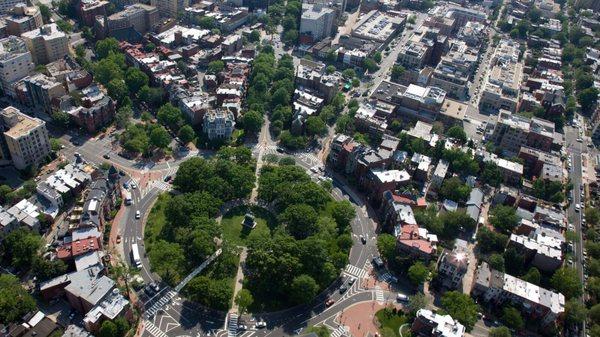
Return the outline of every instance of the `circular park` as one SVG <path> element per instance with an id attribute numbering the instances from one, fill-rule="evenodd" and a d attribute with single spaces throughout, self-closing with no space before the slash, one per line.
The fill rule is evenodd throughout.
<path id="1" fill-rule="evenodd" d="M 350 224 L 355 215 L 355 209 L 349 201 L 335 201 L 330 194 L 331 184 L 314 182 L 302 168 L 286 161 L 266 163 L 256 175 L 256 163 L 248 148 L 222 148 L 212 159 L 192 158 L 180 166 L 173 184 L 179 194 L 162 194 L 154 205 L 145 228 L 145 244 L 152 271 L 160 276 L 163 281 L 174 287 L 192 271 L 217 252 L 217 257 L 182 289 L 181 293 L 188 299 L 216 310 L 259 313 L 280 310 L 309 302 L 335 280 L 348 262 L 348 254 L 353 243 Z"/>

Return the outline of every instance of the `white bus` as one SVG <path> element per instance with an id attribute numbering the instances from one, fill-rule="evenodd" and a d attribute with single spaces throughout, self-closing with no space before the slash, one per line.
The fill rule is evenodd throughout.
<path id="1" fill-rule="evenodd" d="M 142 266 L 137 243 L 133 243 L 131 247 L 131 251 L 132 259 L 133 263 L 136 268 L 141 268 L 141 266 Z"/>

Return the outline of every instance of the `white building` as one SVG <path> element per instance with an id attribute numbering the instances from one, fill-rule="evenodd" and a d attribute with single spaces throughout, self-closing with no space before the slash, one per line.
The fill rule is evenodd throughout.
<path id="1" fill-rule="evenodd" d="M 45 122 L 37 118 L 31 117 L 22 113 L 16 108 L 10 106 L 0 111 L 0 123 L 3 133 L 3 154 L 5 158 L 10 158 L 17 169 L 24 169 L 31 165 L 39 165 L 51 151 L 48 133 Z"/>
<path id="2" fill-rule="evenodd" d="M 203 124 L 203 131 L 207 136 L 210 140 L 221 139 L 228 139 L 233 132 L 235 125 L 235 119 L 232 112 L 225 110 L 221 109 L 217 109 L 209 112 L 204 115 Z"/>
<path id="3" fill-rule="evenodd" d="M 421 309 L 417 311 L 416 316 L 411 328 L 412 334 L 416 336 L 447 337 L 462 337 L 465 332 L 465 327 L 449 315 L 440 315 L 426 309 Z"/>
<path id="4" fill-rule="evenodd" d="M 14 84 L 18 81 L 25 77 L 34 70 L 35 66 L 33 62 L 31 54 L 27 48 L 24 40 L 15 36 L 10 36 L 0 40 L 0 87 L 4 93 L 9 96 L 14 96 Z"/>
<path id="5" fill-rule="evenodd" d="M 330 36 L 333 30 L 335 18 L 335 13 L 333 9 L 321 4 L 310 4 L 304 3 L 302 6 L 302 12 L 300 24 L 300 34 L 312 36 L 312 41 L 315 42 L 319 41 L 326 37 Z"/>
<path id="6" fill-rule="evenodd" d="M 20 36 L 25 40 L 26 44 L 32 55 L 33 61 L 37 64 L 46 64 L 57 60 L 64 57 L 69 53 L 68 44 L 68 38 L 66 34 L 58 29 L 57 25 L 53 23 L 45 25 L 36 30 L 24 33 Z"/>

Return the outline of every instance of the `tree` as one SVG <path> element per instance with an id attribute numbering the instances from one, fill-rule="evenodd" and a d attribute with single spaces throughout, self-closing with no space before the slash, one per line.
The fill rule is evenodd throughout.
<path id="1" fill-rule="evenodd" d="M 260 36 L 261 36 L 259 31 L 258 30 L 254 30 L 249 34 L 248 39 L 248 41 L 252 42 L 256 42 L 260 41 Z"/>
<path id="2" fill-rule="evenodd" d="M 377 247 L 380 254 L 383 259 L 389 262 L 393 260 L 396 255 L 396 238 L 390 234 L 384 233 L 379 235 L 377 239 Z"/>
<path id="3" fill-rule="evenodd" d="M 96 42 L 95 49 L 96 56 L 100 59 L 106 58 L 111 52 L 114 53 L 118 53 L 119 51 L 119 45 L 118 47 L 119 42 L 114 38 L 110 37 L 112 38 L 107 38 Z"/>
<path id="4" fill-rule="evenodd" d="M 583 90 L 577 95 L 577 99 L 580 105 L 583 112 L 588 112 L 592 110 L 596 103 L 598 99 L 599 92 L 597 88 L 592 87 Z"/>
<path id="5" fill-rule="evenodd" d="M 70 124 L 70 116 L 67 112 L 59 110 L 55 110 L 52 114 L 51 116 L 54 122 L 58 125 L 62 127 L 67 128 Z"/>
<path id="6" fill-rule="evenodd" d="M 510 331 L 507 327 L 503 326 L 499 327 L 498 327 L 490 329 L 489 335 L 487 336 L 492 337 L 511 337 L 512 335 Z"/>
<path id="7" fill-rule="evenodd" d="M 141 88 L 148 85 L 149 81 L 148 76 L 144 72 L 134 67 L 132 67 L 127 70 L 125 77 L 125 81 L 131 95 L 132 94 L 137 94 Z"/>
<path id="8" fill-rule="evenodd" d="M 428 303 L 428 299 L 427 298 L 422 292 L 419 292 L 409 297 L 408 307 L 411 313 L 414 314 L 419 310 L 427 307 Z"/>
<path id="9" fill-rule="evenodd" d="M 569 299 L 565 304 L 565 322 L 568 324 L 580 324 L 585 321 L 585 316 L 586 318 L 588 312 L 584 304 L 577 299 Z"/>
<path id="10" fill-rule="evenodd" d="M 307 118 L 306 125 L 306 133 L 310 136 L 317 136 L 325 134 L 327 131 L 327 127 L 325 123 L 322 119 L 317 116 L 311 116 Z"/>
<path id="11" fill-rule="evenodd" d="M 166 282 L 171 285 L 177 284 L 180 280 L 184 272 L 185 258 L 183 250 L 179 244 L 165 241 L 163 240 L 159 240 L 152 245 L 152 248 L 147 254 L 152 264 L 152 269 Z"/>
<path id="12" fill-rule="evenodd" d="M 392 67 L 391 74 L 391 78 L 396 81 L 401 78 L 404 74 L 405 73 L 405 69 L 403 66 L 399 65 L 395 65 Z"/>
<path id="13" fill-rule="evenodd" d="M 354 69 L 350 68 L 346 68 L 342 73 L 343 77 L 349 80 L 356 77 L 356 73 Z"/>
<path id="14" fill-rule="evenodd" d="M 349 227 L 352 220 L 356 215 L 356 211 L 353 204 L 346 200 L 341 201 L 337 201 L 333 203 L 330 209 L 331 215 L 335 221 L 339 229 L 342 231 Z"/>
<path id="15" fill-rule="evenodd" d="M 183 117 L 181 112 L 179 108 L 174 106 L 170 103 L 166 103 L 158 110 L 157 114 L 157 118 L 160 123 L 173 129 L 178 129 L 178 127 L 183 121 Z"/>
<path id="16" fill-rule="evenodd" d="M 298 239 L 303 239 L 315 233 L 318 229 L 317 222 L 318 216 L 314 208 L 306 204 L 290 205 L 279 217 L 281 222 L 285 224 L 288 231 L 291 235 Z"/>
<path id="17" fill-rule="evenodd" d="M 382 55 L 381 52 L 377 51 L 373 56 L 373 60 L 377 63 L 381 63 L 382 59 Z"/>
<path id="18" fill-rule="evenodd" d="M 490 210 L 490 215 L 489 220 L 492 225 L 498 230 L 505 233 L 510 233 L 521 221 L 520 217 L 516 214 L 516 210 L 512 207 L 503 205 L 498 205 Z"/>
<path id="19" fill-rule="evenodd" d="M 469 295 L 464 294 L 456 291 L 445 292 L 442 297 L 441 302 L 442 308 L 451 316 L 465 326 L 466 330 L 469 331 L 473 328 L 478 318 L 478 306 Z"/>
<path id="20" fill-rule="evenodd" d="M 214 60 L 216 61 L 211 61 L 208 65 L 207 73 L 216 74 L 220 72 L 224 69 L 224 62 L 220 60 Z"/>
<path id="21" fill-rule="evenodd" d="M 162 126 L 155 126 L 150 133 L 150 143 L 158 148 L 163 149 L 167 148 L 171 142 L 171 138 L 169 134 L 166 129 Z"/>
<path id="22" fill-rule="evenodd" d="M 179 129 L 178 136 L 181 141 L 183 144 L 187 144 L 192 141 L 195 137 L 195 131 L 190 125 L 186 124 Z"/>
<path id="23" fill-rule="evenodd" d="M 408 276 L 410 280 L 413 285 L 418 286 L 424 283 L 427 279 L 429 275 L 429 271 L 425 265 L 420 261 L 416 261 L 408 270 Z"/>
<path id="24" fill-rule="evenodd" d="M 139 90 L 138 95 L 139 99 L 148 103 L 153 106 L 157 106 L 163 102 L 164 92 L 163 88 L 157 88 L 145 86 Z"/>
<path id="25" fill-rule="evenodd" d="M 446 136 L 453 138 L 459 141 L 464 144 L 467 140 L 467 136 L 466 133 L 462 127 L 456 125 L 449 128 L 446 133 Z"/>
<path id="26" fill-rule="evenodd" d="M 115 120 L 117 127 L 123 129 L 129 124 L 130 120 L 133 116 L 133 112 L 131 106 L 127 105 L 120 107 L 117 111 L 115 115 Z"/>
<path id="27" fill-rule="evenodd" d="M 484 168 L 480 177 L 483 183 L 485 183 L 493 187 L 499 187 L 503 180 L 501 171 L 499 167 L 495 163 L 491 162 L 486 162 L 488 163 L 484 163 Z"/>
<path id="28" fill-rule="evenodd" d="M 312 300 L 317 294 L 319 287 L 315 281 L 310 275 L 303 274 L 294 278 L 291 284 L 290 289 L 290 296 L 293 301 L 298 304 L 306 303 Z"/>
<path id="29" fill-rule="evenodd" d="M 600 224 L 600 211 L 596 208 L 590 207 L 586 207 L 585 212 L 585 218 L 588 223 L 593 226 Z"/>
<path id="30" fill-rule="evenodd" d="M 215 20 L 213 17 L 207 16 L 203 16 L 198 20 L 198 24 L 201 28 L 205 29 L 210 30 L 216 27 Z"/>
<path id="31" fill-rule="evenodd" d="M 206 306 L 219 310 L 223 310 L 224 311 L 228 309 L 232 295 L 232 290 L 229 284 L 230 281 L 225 279 L 212 279 L 206 276 L 202 275 L 192 279 L 186 288 L 186 293 L 195 301 Z"/>
<path id="32" fill-rule="evenodd" d="M 373 72 L 377 71 L 379 68 L 376 61 L 372 58 L 368 57 L 366 58 L 365 58 L 363 62 L 363 66 L 367 71 L 372 73 Z"/>
<path id="33" fill-rule="evenodd" d="M 503 256 L 499 254 L 495 253 L 489 257 L 488 262 L 491 268 L 499 271 L 504 272 L 505 268 L 505 262 Z"/>
<path id="34" fill-rule="evenodd" d="M 469 186 L 465 184 L 457 177 L 452 177 L 444 180 L 440 189 L 439 193 L 442 198 L 452 200 L 456 202 L 466 202 L 469 197 L 471 190 Z"/>
<path id="35" fill-rule="evenodd" d="M 105 320 L 102 324 L 99 331 L 99 337 L 113 337 L 118 336 L 118 329 L 116 325 L 116 324 L 109 320 Z"/>
<path id="36" fill-rule="evenodd" d="M 244 130 L 249 133 L 255 134 L 259 132 L 262 126 L 263 122 L 263 117 L 259 112 L 252 110 L 246 112 L 243 116 L 242 122 L 244 127 Z"/>
<path id="37" fill-rule="evenodd" d="M 150 42 L 148 43 L 144 46 L 144 50 L 149 53 L 154 51 L 156 49 L 156 45 L 154 43 Z"/>
<path id="38" fill-rule="evenodd" d="M 94 78 L 103 85 L 107 85 L 111 80 L 115 80 L 123 78 L 122 70 L 119 64 L 110 58 L 105 58 L 95 63 L 93 67 Z"/>
<path id="39" fill-rule="evenodd" d="M 279 105 L 285 106 L 289 105 L 290 99 L 290 94 L 285 88 L 281 87 L 274 92 L 271 98 L 271 105 L 272 107 L 276 107 Z"/>
<path id="40" fill-rule="evenodd" d="M 551 284 L 556 290 L 564 295 L 568 299 L 574 298 L 582 294 L 582 290 L 581 283 L 575 269 L 563 267 L 555 271 L 553 275 L 550 280 Z"/>
<path id="41" fill-rule="evenodd" d="M 595 305 L 591 307 L 587 313 L 588 316 L 591 321 L 595 324 L 600 324 L 600 304 L 595 304 Z M 566 310 L 566 305 L 572 301 L 578 303 L 580 302 L 576 299 L 572 299 L 566 302 L 565 308 Z M 572 318 L 576 320 L 572 323 L 577 323 L 576 321 L 580 319 L 581 319 L 582 315 L 576 315 L 578 316 Z M 573 314 L 577 313 L 580 309 L 578 308 L 573 308 L 576 310 L 573 310 Z M 585 310 L 585 306 L 583 309 Z"/>
<path id="42" fill-rule="evenodd" d="M 36 309 L 36 304 L 33 298 L 21 285 L 19 281 L 15 276 L 7 274 L 0 274 L 0 321 L 5 324 L 9 323 L 16 322 L 26 314 Z"/>
<path id="43" fill-rule="evenodd" d="M 521 277 L 523 280 L 533 284 L 540 285 L 541 279 L 541 274 L 537 268 L 533 267 L 531 267 L 527 273 Z"/>
<path id="44" fill-rule="evenodd" d="M 298 39 L 298 31 L 294 29 L 293 29 L 285 32 L 283 38 L 284 43 L 288 45 L 295 44 Z"/>
<path id="45" fill-rule="evenodd" d="M 509 306 L 507 306 L 503 308 L 502 322 L 507 326 L 507 327 L 518 330 L 523 328 L 524 324 L 521 314 L 516 308 Z"/>
<path id="46" fill-rule="evenodd" d="M 336 71 L 336 67 L 333 65 L 328 65 L 326 68 L 326 72 L 327 74 L 331 74 L 335 72 Z"/>
<path id="47" fill-rule="evenodd" d="M 64 274 L 67 270 L 67 265 L 61 260 L 56 259 L 51 261 L 43 258 L 39 256 L 33 258 L 32 271 L 36 276 L 39 281 L 44 281 Z"/>
<path id="48" fill-rule="evenodd" d="M 11 187 L 7 185 L 3 184 L 1 185 L 0 186 L 0 204 L 4 205 L 7 201 L 7 196 L 13 191 Z"/>
<path id="49" fill-rule="evenodd" d="M 120 103 L 125 97 L 127 97 L 129 92 L 127 87 L 124 81 L 120 79 L 113 79 L 108 83 L 107 88 L 108 94 L 115 100 Z"/>
<path id="50" fill-rule="evenodd" d="M 308 334 L 313 333 L 317 335 L 317 337 L 330 337 L 331 334 L 329 329 L 325 326 L 324 325 L 320 325 L 318 326 L 309 326 L 306 330 L 305 332 Z"/>
<path id="51" fill-rule="evenodd" d="M 235 298 L 235 303 L 238 305 L 240 314 L 244 314 L 251 305 L 253 304 L 254 300 L 252 295 L 249 290 L 245 289 L 241 289 L 238 293 Z"/>
<path id="52" fill-rule="evenodd" d="M 40 236 L 23 228 L 12 231 L 7 235 L 2 243 L 2 249 L 4 253 L 4 257 L 9 261 L 12 266 L 20 270 L 25 271 L 31 268 L 33 261 L 37 255 L 38 251 L 42 246 L 42 240 Z"/>
<path id="53" fill-rule="evenodd" d="M 61 20 L 57 20 L 56 23 L 57 28 L 61 31 L 66 32 L 64 33 L 69 33 L 73 31 L 73 27 L 72 24 L 67 21 Z"/>
<path id="54" fill-rule="evenodd" d="M 44 23 L 46 24 L 50 24 L 51 12 L 48 6 L 44 4 L 40 3 L 38 3 L 38 7 Z"/>

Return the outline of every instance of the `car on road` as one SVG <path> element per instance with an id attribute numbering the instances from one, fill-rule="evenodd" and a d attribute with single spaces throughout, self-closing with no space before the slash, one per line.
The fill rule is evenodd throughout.
<path id="1" fill-rule="evenodd" d="M 80 153 L 76 152 L 75 151 L 74 156 L 78 158 L 81 157 Z"/>
<path id="2" fill-rule="evenodd" d="M 141 217 L 140 211 L 138 209 L 135 214 L 135 219 L 140 219 Z"/>
<path id="3" fill-rule="evenodd" d="M 105 159 L 110 159 L 110 155 L 108 154 L 104 154 L 103 157 Z"/>
<path id="4" fill-rule="evenodd" d="M 132 189 L 136 189 L 137 187 L 137 185 L 133 182 L 132 181 L 131 186 Z"/>
<path id="5" fill-rule="evenodd" d="M 123 170 L 119 170 L 119 172 L 118 172 L 120 176 L 125 176 L 125 172 Z"/>
<path id="6" fill-rule="evenodd" d="M 579 203 L 575 205 L 575 211 L 578 212 L 580 211 L 581 207 Z"/>
<path id="7" fill-rule="evenodd" d="M 166 175 L 168 176 L 165 176 L 163 180 L 165 181 L 163 182 L 169 182 L 172 178 L 172 176 L 170 175 Z"/>
<path id="8" fill-rule="evenodd" d="M 118 245 L 121 241 L 121 235 L 117 235 L 116 242 Z"/>
<path id="9" fill-rule="evenodd" d="M 341 294 L 342 294 L 346 292 L 348 288 L 345 284 L 341 286 L 340 285 L 339 292 Z"/>
<path id="10" fill-rule="evenodd" d="M 239 324 L 241 325 L 237 325 L 239 326 L 237 327 L 238 331 L 245 331 L 247 330 L 247 326 L 243 324 Z"/>
<path id="11" fill-rule="evenodd" d="M 398 293 L 396 299 L 399 302 L 407 302 L 409 301 L 409 297 L 407 295 L 400 293 Z"/>
<path id="12" fill-rule="evenodd" d="M 331 298 L 328 298 L 325 303 L 326 307 L 329 307 L 335 303 L 335 300 Z"/>
<path id="13" fill-rule="evenodd" d="M 367 242 L 366 238 L 362 235 L 360 235 L 360 240 L 363 245 L 367 243 Z"/>
<path id="14" fill-rule="evenodd" d="M 277 147 L 276 150 L 278 153 L 285 153 L 285 150 L 281 147 Z"/>
<path id="15" fill-rule="evenodd" d="M 356 278 L 354 277 L 350 277 L 348 281 L 348 285 L 350 285 L 350 286 L 354 284 L 356 280 Z"/>
<path id="16" fill-rule="evenodd" d="M 259 321 L 257 321 L 255 325 L 255 328 L 258 329 L 266 328 L 267 325 L 265 321 L 261 320 Z"/>

